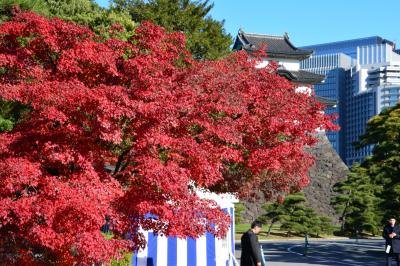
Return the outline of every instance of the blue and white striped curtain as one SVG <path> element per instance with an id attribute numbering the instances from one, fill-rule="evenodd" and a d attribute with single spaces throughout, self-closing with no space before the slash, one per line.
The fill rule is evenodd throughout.
<path id="1" fill-rule="evenodd" d="M 146 248 L 133 255 L 133 266 L 233 266 L 233 256 L 235 247 L 234 238 L 234 210 L 233 206 L 223 210 L 230 215 L 231 219 L 229 231 L 228 231 L 225 239 L 218 239 L 208 232 L 200 238 L 194 239 L 191 238 L 181 239 L 174 237 L 167 237 L 155 235 L 154 233 L 148 231 L 144 232 L 147 242 Z"/>

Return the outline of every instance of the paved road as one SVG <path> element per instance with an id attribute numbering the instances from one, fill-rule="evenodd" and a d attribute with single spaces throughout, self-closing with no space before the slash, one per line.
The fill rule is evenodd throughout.
<path id="1" fill-rule="evenodd" d="M 380 266 L 385 265 L 385 261 L 384 244 L 383 240 L 360 240 L 357 244 L 355 240 L 337 240 L 333 241 L 311 241 L 307 252 L 307 256 L 304 256 L 304 242 L 300 241 L 274 241 L 262 242 L 267 262 L 267 266 L 303 266 L 307 265 L 318 266 Z M 236 244 L 236 257 L 240 259 L 240 245 Z"/>

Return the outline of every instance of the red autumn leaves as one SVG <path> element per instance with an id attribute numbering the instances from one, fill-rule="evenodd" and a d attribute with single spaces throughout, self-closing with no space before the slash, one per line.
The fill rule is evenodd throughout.
<path id="1" fill-rule="evenodd" d="M 29 113 L 11 132 L 0 134 L 0 246 L 2 259 L 11 263 L 40 263 L 44 261 L 61 264 L 105 262 L 133 247 L 137 248 L 144 244 L 138 231 L 139 227 L 169 235 L 197 237 L 208 230 L 222 237 L 227 229 L 229 219 L 213 202 L 200 199 L 195 193 L 196 187 L 235 192 L 244 197 L 257 188 L 269 197 L 303 187 L 308 183 L 307 171 L 313 160 L 304 150 L 304 145 L 311 145 L 316 141 L 311 133 L 317 128 L 333 128 L 329 118 L 320 113 L 322 106 L 306 94 L 296 93 L 292 84 L 276 74 L 273 66 L 262 69 L 254 69 L 255 61 L 249 61 L 245 53 L 235 53 L 223 60 L 198 62 L 192 60 L 185 48 L 184 36 L 179 33 L 167 33 L 160 27 L 144 22 L 129 42 L 113 39 L 104 40 L 83 27 L 57 19 L 47 19 L 31 13 L 18 13 L 13 20 L 0 25 L 0 94 L 3 100 L 18 102 L 27 106 Z M 104 223 L 105 214 L 111 216 L 113 237 L 110 241 L 102 235 L 99 229 Z M 114 166 L 111 172 L 105 169 L 110 165 Z"/>

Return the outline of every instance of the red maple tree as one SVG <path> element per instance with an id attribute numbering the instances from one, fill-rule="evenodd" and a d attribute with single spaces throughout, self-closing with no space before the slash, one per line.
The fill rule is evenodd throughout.
<path id="1" fill-rule="evenodd" d="M 218 192 L 237 192 L 241 196 L 249 196 L 253 190 L 261 190 L 268 197 L 304 187 L 308 182 L 307 170 L 313 162 L 312 157 L 304 152 L 304 146 L 317 142 L 312 133 L 318 128 L 333 128 L 330 119 L 321 112 L 322 105 L 309 95 L 295 92 L 293 84 L 276 74 L 274 65 L 261 69 L 255 69 L 256 60 L 249 61 L 245 53 L 236 53 L 223 60 L 206 62 L 194 62 L 185 48 L 184 36 L 179 33 L 167 33 L 161 28 L 146 22 L 137 28 L 135 36 L 127 42 L 115 39 L 103 40 L 86 28 L 55 18 L 50 20 L 28 12 L 16 13 L 13 19 L 0 25 L 0 94 L 2 99 L 25 105 L 30 110 L 13 131 L 0 134 L 0 260 L 20 265 L 48 264 L 67 265 L 106 262 L 132 248 L 139 248 L 145 244 L 138 229 L 151 229 L 161 234 L 183 237 L 197 237 L 207 230 L 222 237 L 229 226 L 228 218 L 213 201 L 201 199 L 196 195 L 196 190 L 205 188 Z M 104 223 L 105 216 L 111 217 L 112 239 L 104 237 L 99 229 Z"/>

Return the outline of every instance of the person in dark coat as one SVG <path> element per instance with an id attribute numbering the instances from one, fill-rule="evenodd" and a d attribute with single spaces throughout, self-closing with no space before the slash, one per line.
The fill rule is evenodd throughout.
<path id="1" fill-rule="evenodd" d="M 261 231 L 262 223 L 258 221 L 254 221 L 251 225 L 251 229 L 244 233 L 241 238 L 241 250 L 242 250 L 240 262 L 240 266 L 262 266 L 262 261 L 260 245 L 258 239 L 257 234 Z"/>
<path id="2" fill-rule="evenodd" d="M 386 242 L 385 249 L 385 250 L 387 254 L 386 258 L 387 262 L 387 266 L 391 266 L 392 262 L 392 257 L 396 257 L 397 266 L 400 266 L 400 227 L 396 225 L 396 219 L 392 217 L 391 216 L 388 220 L 388 224 L 384 227 L 382 235 Z"/>

